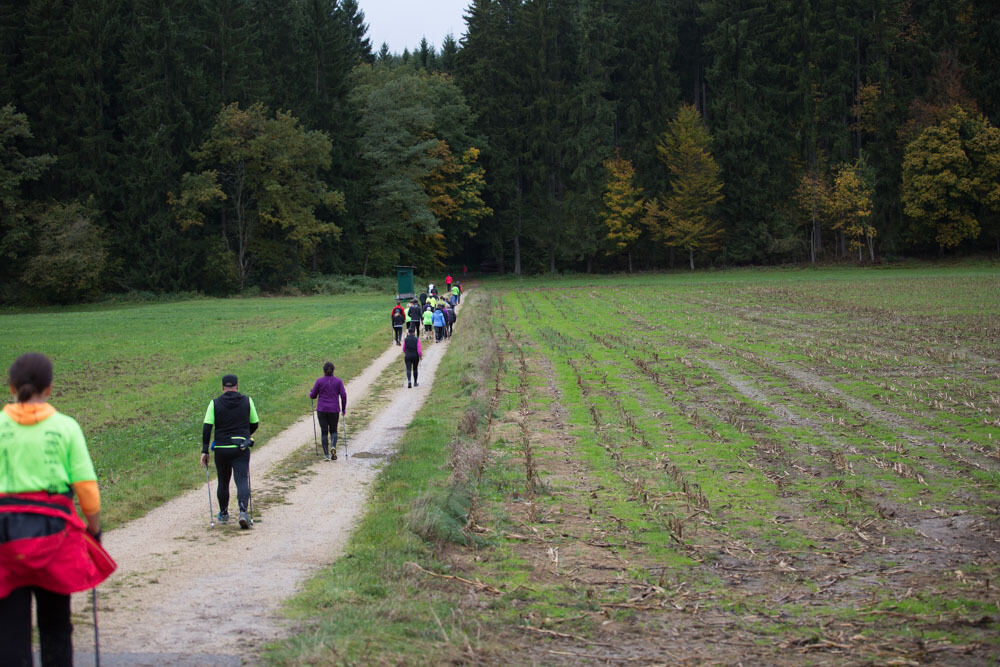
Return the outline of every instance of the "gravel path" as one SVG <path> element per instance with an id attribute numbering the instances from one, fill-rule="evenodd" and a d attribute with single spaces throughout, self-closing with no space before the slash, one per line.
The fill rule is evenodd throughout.
<path id="1" fill-rule="evenodd" d="M 240 531 L 236 523 L 208 528 L 208 499 L 205 486 L 176 498 L 139 519 L 104 535 L 104 544 L 120 568 L 99 589 L 98 619 L 102 665 L 237 665 L 254 660 L 263 644 L 288 633 L 287 621 L 280 615 L 281 602 L 298 591 L 304 580 L 342 555 L 351 531 L 366 508 L 369 489 L 382 460 L 394 450 L 395 444 L 432 389 L 435 371 L 448 342 L 424 345 L 420 387 L 406 389 L 401 349 L 393 344 L 358 377 L 347 383 L 348 400 L 347 425 L 350 429 L 351 406 L 363 401 L 375 379 L 390 365 L 398 365 L 402 386 L 362 432 L 349 431 L 348 458 L 331 462 L 317 461 L 284 494 L 284 504 L 270 504 L 251 531 Z M 270 488 L 289 486 L 276 475 L 276 466 L 301 446 L 314 441 L 311 413 L 259 447 L 251 457 L 251 481 L 256 497 Z M 77 665 L 94 664 L 91 595 L 83 593 L 72 596 L 75 615 L 74 645 Z M 213 474 L 212 502 L 218 512 Z M 233 488 L 230 511 L 234 519 L 235 492 Z M 197 452 L 192 452 L 192 466 L 197 466 Z"/>

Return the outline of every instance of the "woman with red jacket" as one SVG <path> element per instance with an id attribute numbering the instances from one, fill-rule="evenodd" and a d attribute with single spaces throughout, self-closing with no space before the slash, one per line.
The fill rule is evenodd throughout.
<path id="1" fill-rule="evenodd" d="M 32 665 L 31 638 L 31 600 L 36 602 L 42 664 L 69 665 L 73 664 L 70 594 L 95 587 L 112 573 L 117 566 L 100 545 L 100 498 L 94 469 L 81 428 L 73 418 L 59 413 L 48 403 L 52 388 L 52 363 L 45 355 L 32 353 L 20 356 L 9 369 L 9 384 L 16 402 L 5 405 L 0 416 L 0 508 L 0 664 Z M 78 517 L 72 498 L 75 491 L 87 524 Z"/>

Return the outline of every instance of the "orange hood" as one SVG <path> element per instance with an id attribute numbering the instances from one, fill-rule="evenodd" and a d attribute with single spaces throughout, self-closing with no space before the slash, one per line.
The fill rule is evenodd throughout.
<path id="1" fill-rule="evenodd" d="M 12 404 L 6 404 L 3 409 L 6 414 L 19 424 L 27 426 L 36 424 L 46 419 L 56 413 L 55 408 L 47 403 L 14 403 Z"/>

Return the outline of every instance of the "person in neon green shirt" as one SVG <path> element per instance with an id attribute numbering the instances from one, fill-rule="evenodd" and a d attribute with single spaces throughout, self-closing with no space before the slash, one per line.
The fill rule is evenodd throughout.
<path id="1" fill-rule="evenodd" d="M 431 307 L 427 307 L 424 311 L 422 317 L 422 321 L 424 325 L 424 333 L 426 337 L 430 338 L 433 330 L 433 310 Z"/>
<path id="2" fill-rule="evenodd" d="M 251 491 L 249 481 L 250 448 L 253 444 L 251 436 L 259 426 L 259 419 L 252 398 L 238 392 L 238 377 L 229 373 L 222 378 L 223 393 L 208 404 L 204 420 L 201 465 L 207 467 L 210 441 L 214 452 L 218 480 L 217 493 L 220 509 L 217 519 L 222 523 L 228 521 L 229 485 L 231 476 L 236 483 L 240 528 L 247 529 L 252 525 L 248 512 Z M 211 441 L 213 427 L 215 431 L 215 440 Z"/>
<path id="3" fill-rule="evenodd" d="M 30 353 L 20 356 L 9 369 L 9 384 L 16 402 L 5 405 L 0 413 L 0 603 L 0 664 L 32 664 L 31 629 L 32 597 L 36 604 L 42 664 L 71 664 L 73 656 L 70 594 L 96 586 L 116 568 L 113 560 L 100 546 L 100 497 L 94 468 L 81 427 L 72 417 L 59 413 L 48 402 L 52 389 L 52 363 L 44 354 Z M 77 516 L 72 497 L 76 493 L 87 524 Z"/>

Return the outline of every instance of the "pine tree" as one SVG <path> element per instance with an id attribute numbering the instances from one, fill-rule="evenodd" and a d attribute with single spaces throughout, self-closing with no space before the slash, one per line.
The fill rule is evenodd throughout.
<path id="1" fill-rule="evenodd" d="M 453 74 L 455 71 L 457 63 L 458 45 L 452 34 L 450 32 L 444 39 L 442 43 L 441 52 L 439 60 L 439 67 L 442 72 Z"/>
<path id="2" fill-rule="evenodd" d="M 706 74 L 708 93 L 708 115 L 713 138 L 713 153 L 717 158 L 725 184 L 725 199 L 720 205 L 720 212 L 726 226 L 725 258 L 742 263 L 774 261 L 799 246 L 793 220 L 783 204 L 791 200 L 794 189 L 794 143 L 790 124 L 783 112 L 793 86 L 789 69 L 790 54 L 783 50 L 784 18 L 788 13 L 787 2 L 772 0 L 708 0 L 701 5 L 710 31 L 705 38 L 706 55 L 712 63 Z"/>

